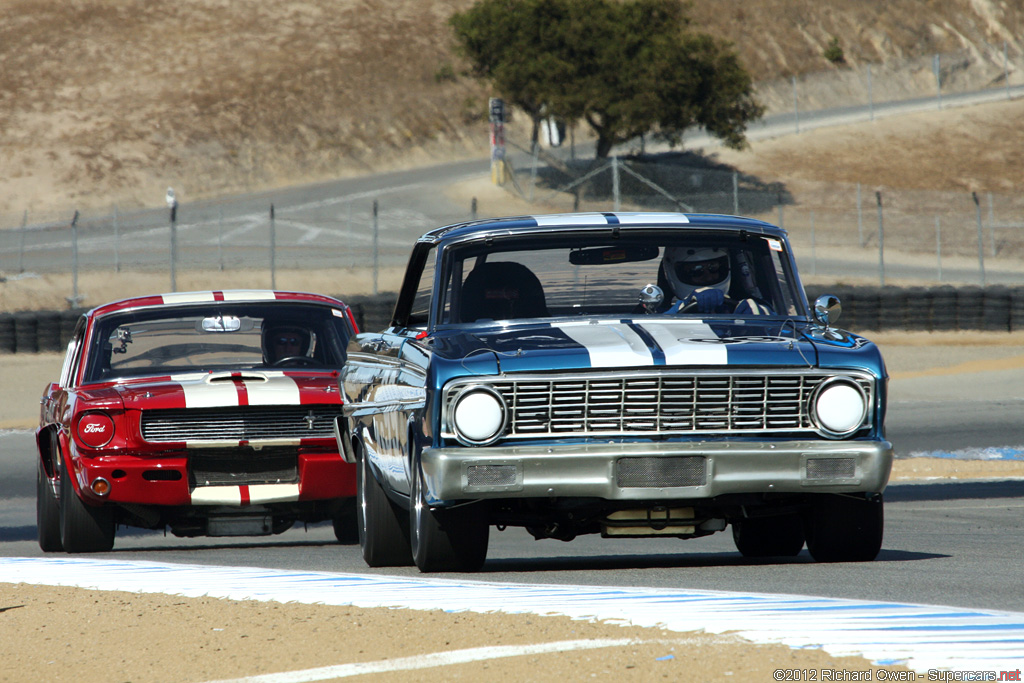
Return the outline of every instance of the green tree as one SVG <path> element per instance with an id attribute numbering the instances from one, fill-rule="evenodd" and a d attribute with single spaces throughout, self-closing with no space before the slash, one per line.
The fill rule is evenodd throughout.
<path id="1" fill-rule="evenodd" d="M 475 76 L 488 80 L 503 97 L 532 117 L 535 141 L 540 121 L 548 115 L 570 120 L 584 119 L 597 135 L 597 157 L 606 157 L 614 145 L 651 132 L 677 144 L 688 127 L 701 126 L 733 148 L 744 145 L 746 125 L 764 112 L 752 95 L 752 81 L 729 44 L 689 29 L 689 21 L 679 0 L 479 0 L 474 6 L 450 19 L 458 46 L 469 61 Z"/>

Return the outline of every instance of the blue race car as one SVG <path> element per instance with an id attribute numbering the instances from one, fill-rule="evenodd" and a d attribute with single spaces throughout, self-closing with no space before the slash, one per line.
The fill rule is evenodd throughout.
<path id="1" fill-rule="evenodd" d="M 421 571 L 479 570 L 485 561 L 490 527 L 522 526 L 536 538 L 572 539 L 577 536 L 694 538 L 731 528 L 738 551 L 747 557 L 796 556 L 805 546 L 816 561 L 870 561 L 882 547 L 884 492 L 894 452 L 883 431 L 887 373 L 875 344 L 833 326 L 842 308 L 837 298 L 823 295 L 810 311 L 784 230 L 761 221 L 729 216 L 658 213 L 592 213 L 482 220 L 440 228 L 420 237 L 413 251 L 389 329 L 353 337 L 341 381 L 347 420 L 339 421 L 338 443 L 346 459 L 357 464 L 358 527 L 364 560 L 371 566 L 417 565 Z"/>

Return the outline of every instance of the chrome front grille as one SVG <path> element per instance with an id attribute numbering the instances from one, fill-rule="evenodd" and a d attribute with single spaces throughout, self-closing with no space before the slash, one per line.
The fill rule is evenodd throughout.
<path id="1" fill-rule="evenodd" d="M 333 423 L 342 410 L 338 405 L 325 405 L 295 406 L 251 406 L 187 409 L 147 410 L 142 413 L 141 423 L 142 435 L 146 441 L 157 443 L 178 442 L 225 442 L 312 438 L 333 438 Z"/>
<path id="2" fill-rule="evenodd" d="M 812 432 L 816 429 L 809 414 L 810 398 L 817 386 L 827 379 L 838 376 L 848 377 L 860 385 L 873 406 L 874 384 L 870 375 L 855 373 L 751 371 L 741 373 L 666 371 L 661 372 L 609 373 L 596 372 L 553 375 L 506 376 L 488 384 L 502 395 L 509 409 L 509 422 L 506 438 L 694 433 Z M 450 403 L 459 389 L 469 384 L 484 384 L 478 379 L 458 382 L 447 389 L 446 401 Z M 453 435 L 446 422 L 445 436 Z"/>

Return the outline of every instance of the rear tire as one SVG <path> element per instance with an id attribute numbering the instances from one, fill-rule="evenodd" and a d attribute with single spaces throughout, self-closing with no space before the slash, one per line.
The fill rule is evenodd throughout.
<path id="1" fill-rule="evenodd" d="M 856 562 L 871 561 L 876 558 L 881 548 L 884 524 L 883 500 L 881 494 L 868 498 L 839 495 L 824 495 L 814 501 L 806 521 L 807 547 L 812 557 L 819 562 Z"/>
<path id="2" fill-rule="evenodd" d="M 446 571 L 477 572 L 486 560 L 489 531 L 487 519 L 474 507 L 454 509 L 431 509 L 424 499 L 421 473 L 416 466 L 412 480 L 412 506 L 410 510 L 410 535 L 412 556 L 417 567 L 424 573 Z"/>
<path id="3" fill-rule="evenodd" d="M 59 504 L 49 478 L 41 461 L 39 460 L 37 470 L 37 537 L 40 548 L 44 552 L 59 552 L 64 549 L 61 539 L 61 525 Z"/>
<path id="4" fill-rule="evenodd" d="M 407 517 L 388 498 L 374 476 L 364 454 L 359 460 L 357 471 L 357 530 L 363 557 L 369 567 L 408 566 L 413 564 L 410 548 L 408 528 L 402 523 Z"/>
<path id="5" fill-rule="evenodd" d="M 356 510 L 356 497 L 343 499 L 339 508 L 332 516 L 332 523 L 335 536 L 339 543 L 345 545 L 353 545 L 359 543 L 359 527 L 358 516 Z"/>
<path id="6" fill-rule="evenodd" d="M 732 523 L 734 542 L 740 553 L 746 558 L 791 557 L 798 555 L 804 546 L 803 520 L 796 514 L 778 516 L 746 519 Z"/>
<path id="7" fill-rule="evenodd" d="M 92 506 L 84 503 L 73 488 L 66 467 L 61 467 L 60 480 L 60 498 L 59 502 L 61 542 L 64 550 L 69 553 L 107 552 L 113 548 L 115 532 L 114 510 L 108 506 Z"/>

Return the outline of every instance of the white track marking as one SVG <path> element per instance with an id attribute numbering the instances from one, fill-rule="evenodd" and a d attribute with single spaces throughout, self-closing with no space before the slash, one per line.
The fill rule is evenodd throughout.
<path id="1" fill-rule="evenodd" d="M 586 640 L 564 641 L 516 646 L 505 646 L 483 647 L 421 655 L 388 660 L 337 665 L 305 670 L 214 681 L 209 683 L 306 683 L 361 675 L 440 667 L 503 658 L 590 649 L 626 646 L 639 642 L 629 639 L 606 639 L 602 640 Z"/>
<path id="2" fill-rule="evenodd" d="M 1019 667 L 1024 633 L 1024 613 L 793 595 L 750 594 L 700 590 L 527 584 L 297 571 L 241 567 L 222 567 L 61 557 L 57 558 L 0 558 L 0 582 L 68 586 L 100 590 L 167 594 L 230 599 L 433 610 L 564 615 L 575 619 L 659 628 L 680 632 L 730 633 L 757 643 L 781 643 L 795 648 L 818 647 L 833 656 L 861 656 L 880 664 L 904 663 L 912 669 L 1013 670 Z M 499 605 L 501 610 L 483 610 L 480 605 Z"/>

